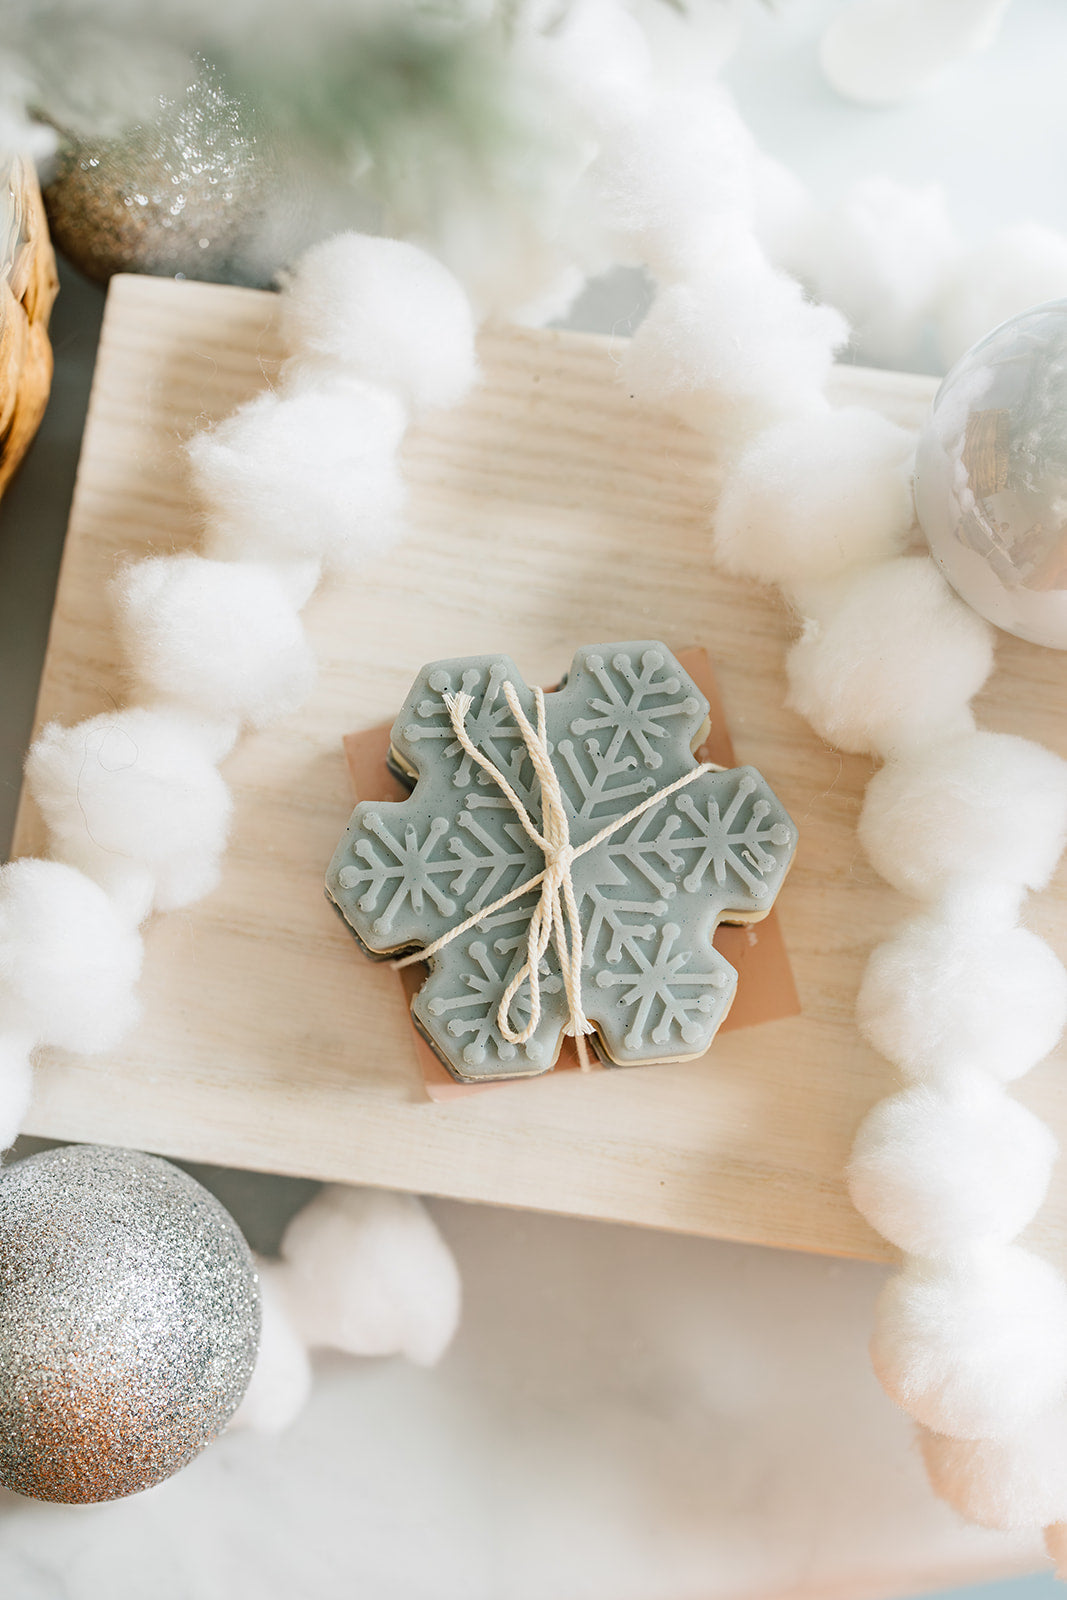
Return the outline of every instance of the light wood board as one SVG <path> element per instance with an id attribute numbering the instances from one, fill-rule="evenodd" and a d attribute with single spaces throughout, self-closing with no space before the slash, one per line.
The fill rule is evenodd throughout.
<path id="1" fill-rule="evenodd" d="M 501 330 L 483 339 L 484 384 L 466 407 L 418 429 L 409 440 L 414 532 L 388 559 L 314 597 L 305 618 L 323 667 L 317 692 L 298 716 L 243 740 L 224 768 L 237 802 L 221 888 L 192 909 L 155 919 L 148 930 L 144 1020 L 122 1049 L 99 1061 L 53 1052 L 43 1062 L 28 1131 L 53 1137 L 129 1144 L 189 1159 L 422 1191 L 864 1258 L 890 1253 L 850 1207 L 840 1176 L 859 1117 L 892 1086 L 890 1068 L 857 1038 L 852 1009 L 866 954 L 908 907 L 876 877 L 857 846 L 854 829 L 870 763 L 828 750 L 784 704 L 783 657 L 793 625 L 777 597 L 713 571 L 707 532 L 718 472 L 708 441 L 636 404 L 618 378 L 618 346 L 605 338 Z M 703 1061 L 667 1068 L 550 1077 L 441 1106 L 425 1101 L 395 976 L 363 959 L 323 896 L 322 874 L 351 807 L 341 736 L 390 718 L 425 659 L 504 649 L 533 683 L 554 681 L 580 643 L 636 636 L 707 645 L 715 661 L 739 760 L 759 766 L 801 827 L 801 849 L 778 905 L 803 1004 L 802 1016 L 723 1036 Z M 277 355 L 271 295 L 229 288 L 120 276 L 112 284 L 37 717 L 70 722 L 113 705 L 124 693 L 104 586 L 121 559 L 195 546 L 197 527 L 182 478 L 180 440 L 269 383 Z M 1041 738 L 1067 756 L 1067 657 L 1005 639 L 983 709 L 987 725 Z M 835 397 L 873 404 L 904 423 L 918 423 L 935 387 L 930 379 L 840 369 Z M 1067 1131 L 1062 1058 L 1052 1058 L 1019 1091 L 1057 1129 Z M 1031 922 L 1067 955 L 1067 875 L 1033 904 Z M 1067 1235 L 1067 1182 L 1061 1174 L 1034 1234 L 1053 1253 Z M 46 844 L 35 810 L 23 797 L 15 854 L 40 853 Z"/>

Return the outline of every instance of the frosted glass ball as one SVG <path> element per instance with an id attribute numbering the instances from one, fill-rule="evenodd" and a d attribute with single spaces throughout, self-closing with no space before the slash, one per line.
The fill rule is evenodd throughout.
<path id="1" fill-rule="evenodd" d="M 918 443 L 915 486 L 917 514 L 933 555 L 949 582 L 966 602 L 995 625 L 1031 642 L 1067 650 L 1067 299 L 1037 306 L 1007 321 L 968 351 L 944 378 Z"/>

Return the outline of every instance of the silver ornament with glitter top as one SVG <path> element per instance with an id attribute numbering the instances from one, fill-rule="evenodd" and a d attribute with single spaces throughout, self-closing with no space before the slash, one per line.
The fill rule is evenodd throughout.
<path id="1" fill-rule="evenodd" d="M 25 1495 L 48 1501 L 89 1502 L 117 1499 L 158 1483 L 189 1462 L 225 1425 L 245 1393 L 256 1358 L 260 1327 L 259 1288 L 251 1254 L 238 1228 L 219 1202 L 195 1180 L 163 1160 L 129 1150 L 73 1145 L 43 1152 L 0 1171 L 0 1484 Z"/>
<path id="2" fill-rule="evenodd" d="M 290 184 L 281 182 L 277 162 L 248 105 L 228 92 L 215 68 L 200 60 L 183 94 L 160 98 L 157 115 L 112 138 L 66 137 L 55 173 L 44 194 L 55 246 L 88 276 L 101 282 L 120 271 L 258 285 L 268 285 L 302 221 Z"/>
<path id="3" fill-rule="evenodd" d="M 916 509 L 934 557 L 960 596 L 995 625 L 1034 643 L 1067 650 L 1067 301 L 1055 301 L 1029 310 L 1005 322 L 966 353 L 943 380 L 920 438 L 916 467 Z"/>

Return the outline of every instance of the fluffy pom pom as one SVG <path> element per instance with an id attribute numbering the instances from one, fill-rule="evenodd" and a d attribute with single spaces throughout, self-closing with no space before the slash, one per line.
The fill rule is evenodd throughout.
<path id="1" fill-rule="evenodd" d="M 952 364 L 972 345 L 1010 317 L 1037 304 L 1067 296 L 1067 236 L 1032 222 L 1003 230 L 984 246 L 968 253 L 947 288 L 938 317 L 938 340 L 947 366 Z"/>
<path id="2" fill-rule="evenodd" d="M 260 1343 L 253 1375 L 245 1395 L 230 1424 L 233 1428 L 246 1428 L 268 1435 L 278 1434 L 291 1425 L 304 1407 L 311 1392 L 312 1374 L 307 1350 L 294 1325 L 289 1310 L 283 1281 L 285 1269 L 275 1262 L 257 1260 L 261 1296 L 262 1320 Z"/>
<path id="3" fill-rule="evenodd" d="M 761 152 L 756 155 L 753 171 L 754 189 L 754 207 L 753 226 L 756 237 L 772 262 L 790 272 L 797 272 L 802 242 L 810 226 L 813 204 L 809 191 L 786 165 Z"/>
<path id="4" fill-rule="evenodd" d="M 976 875 L 1019 883 L 1036 890 L 1047 884 L 1062 850 L 1067 819 L 1067 763 L 1040 745 L 1012 735 L 976 731 L 945 742 L 943 746 L 886 766 L 869 783 L 859 825 L 859 838 L 877 872 L 895 887 L 923 898 L 935 897 L 954 877 Z"/>
<path id="5" fill-rule="evenodd" d="M 614 242 L 619 259 L 646 264 L 665 281 L 691 268 L 720 245 L 724 228 L 749 221 L 754 211 L 755 148 L 752 137 L 726 93 L 707 81 L 698 92 L 678 89 L 660 98 L 642 117 L 630 117 L 604 144 L 580 186 L 578 198 L 582 210 L 591 209 Z"/>
<path id="6" fill-rule="evenodd" d="M 142 942 L 135 928 L 121 916 L 100 886 L 73 867 L 60 862 L 25 858 L 0 867 L 0 1027 L 6 1033 L 25 1033 L 38 1042 L 91 1055 L 113 1047 L 136 1020 L 139 1009 L 134 990 L 142 965 Z"/>
<path id="7" fill-rule="evenodd" d="M 724 243 L 695 282 L 670 285 L 661 291 L 630 343 L 622 366 L 626 379 L 639 400 L 669 405 L 689 420 L 700 421 L 702 412 L 724 402 L 744 402 L 762 417 L 773 417 L 807 405 L 823 406 L 821 391 L 831 368 L 834 351 L 847 342 L 848 328 L 839 312 L 807 302 L 797 282 L 772 268 L 749 236 L 741 234 Z"/>
<path id="8" fill-rule="evenodd" d="M 405 492 L 396 453 L 406 425 L 406 412 L 397 397 L 354 378 L 331 376 L 286 394 L 264 393 L 209 430 L 195 435 L 186 446 L 195 487 L 211 516 L 204 549 L 219 558 L 278 560 L 322 559 L 334 567 L 348 566 L 385 550 L 399 535 Z"/>
<path id="9" fill-rule="evenodd" d="M 854 341 L 862 357 L 878 365 L 905 365 L 913 358 L 924 320 L 931 315 L 954 262 L 958 249 L 941 190 L 936 186 L 912 189 L 886 177 L 871 177 L 853 186 L 839 204 L 811 222 L 801 250 L 801 273 L 820 298 L 844 311 L 854 328 Z"/>
<path id="10" fill-rule="evenodd" d="M 1056 1140 L 1040 1118 L 993 1087 L 947 1098 L 922 1084 L 883 1100 L 866 1116 L 857 1133 L 848 1170 L 849 1193 L 858 1211 L 886 1238 L 905 1252 L 926 1256 L 945 1255 L 979 1243 L 1006 1243 L 1018 1235 L 1039 1209 L 1046 1194 L 1057 1152 Z"/>
<path id="11" fill-rule="evenodd" d="M 1067 1021 L 1067 972 L 1047 943 L 1025 928 L 999 926 L 994 912 L 969 897 L 945 902 L 934 915 L 913 918 L 871 954 L 858 998 L 856 1019 L 872 1046 L 913 1079 L 955 1076 L 961 1069 L 985 1072 L 1004 1082 L 1020 1077 L 1053 1049 Z"/>
<path id="12" fill-rule="evenodd" d="M 725 481 L 714 520 L 714 542 L 717 559 L 730 571 L 779 584 L 831 577 L 857 564 L 868 564 L 898 554 L 914 521 L 909 476 L 913 444 L 911 436 L 868 408 L 848 407 L 791 418 L 761 433 L 741 456 Z"/>
<path id="13" fill-rule="evenodd" d="M 0 1150 L 6 1150 L 15 1141 L 32 1100 L 33 1074 L 30 1055 L 31 1045 L 29 1039 L 18 1036 L 0 1033 Z"/>
<path id="14" fill-rule="evenodd" d="M 536 73 L 548 75 L 551 84 L 593 129 L 631 123 L 646 110 L 651 98 L 651 59 L 643 31 L 624 0 L 575 0 L 564 12 L 538 7 L 516 8 L 512 22 L 521 59 Z"/>
<path id="15" fill-rule="evenodd" d="M 825 621 L 807 620 L 801 640 L 791 648 L 786 661 L 791 703 L 829 743 L 847 751 L 891 755 L 973 727 L 967 704 L 986 679 L 993 665 L 993 630 L 953 593 L 929 557 L 903 557 L 862 573 L 842 588 L 835 608 Z"/>
<path id="16" fill-rule="evenodd" d="M 285 582 L 272 567 L 249 562 L 219 562 L 191 555 L 145 560 L 130 567 L 118 582 L 118 609 L 127 655 L 139 683 L 155 695 L 260 725 L 296 709 L 311 692 L 316 663 Z"/>
<path id="17" fill-rule="evenodd" d="M 1025 1429 L 1000 1439 L 956 1440 L 920 1429 L 920 1444 L 930 1481 L 936 1493 L 973 1524 L 1003 1531 L 1041 1527 L 1067 1516 L 1067 1407 L 1060 1405 L 1034 1419 Z"/>
<path id="18" fill-rule="evenodd" d="M 143 914 L 152 898 L 159 909 L 169 909 L 190 903 L 213 889 L 218 877 L 218 858 L 225 845 L 231 810 L 230 795 L 214 764 L 220 752 L 211 737 L 212 728 L 170 711 L 130 708 L 100 715 L 69 729 L 50 723 L 31 748 L 26 770 L 28 783 L 53 836 L 54 853 L 122 897 L 131 911 Z"/>
<path id="19" fill-rule="evenodd" d="M 1047 1262 L 1012 1244 L 947 1263 L 913 1262 L 888 1282 L 879 1297 L 871 1354 L 875 1370 L 890 1397 L 926 1426 L 951 1437 L 968 1439 L 995 1437 L 1016 1431 L 1042 1410 L 1058 1403 L 1067 1382 L 1067 1287 Z"/>
<path id="20" fill-rule="evenodd" d="M 300 1333 L 310 1346 L 327 1346 L 365 1357 L 401 1352 L 420 1365 L 433 1365 L 447 1348 L 459 1320 L 460 1279 L 452 1255 L 425 1209 L 413 1195 L 328 1185 L 289 1225 L 282 1244 L 288 1302 Z"/>
<path id="21" fill-rule="evenodd" d="M 467 395 L 477 376 L 472 309 L 459 282 L 443 265 L 420 248 L 403 241 L 348 232 L 323 241 L 306 252 L 288 282 L 281 304 L 281 335 L 296 360 L 347 368 L 351 374 L 397 393 L 414 409 L 454 406 Z"/>

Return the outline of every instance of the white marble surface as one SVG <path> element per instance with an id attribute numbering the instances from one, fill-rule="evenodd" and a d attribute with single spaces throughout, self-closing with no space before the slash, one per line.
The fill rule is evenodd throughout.
<path id="1" fill-rule="evenodd" d="M 310 1410 L 282 1441 L 227 1437 L 174 1482 L 126 1503 L 98 1508 L 44 1508 L 0 1495 L 0 1596 L 28 1600 L 412 1600 L 864 1600 L 938 1588 L 1039 1564 L 1038 1542 L 967 1530 L 930 1496 L 905 1423 L 870 1377 L 865 1349 L 880 1269 L 591 1224 L 441 1203 L 433 1208 L 462 1263 L 467 1306 L 459 1341 L 436 1373 L 394 1362 L 324 1363 Z M 837 0 L 746 0 L 746 40 L 728 75 L 761 141 L 829 199 L 852 178 L 880 170 L 908 181 L 942 180 L 970 237 L 1027 217 L 1067 227 L 1060 153 L 1067 142 L 1067 10 L 1060 0 L 1014 0 L 997 51 L 958 70 L 940 98 L 881 113 L 844 106 L 818 78 L 815 39 Z M 100 306 L 99 295 L 69 279 L 55 315 L 57 378 L 54 403 L 26 468 L 0 511 L 0 837 L 7 839 L 43 648 Z M 276 1180 L 218 1174 L 211 1177 L 260 1246 L 303 1192 Z M 584 326 L 617 326 L 636 304 L 632 282 L 583 305 Z"/>
<path id="2" fill-rule="evenodd" d="M 881 1394 L 867 1366 L 865 1344 L 880 1268 L 438 1201 L 432 1209 L 459 1259 L 467 1300 L 461 1335 L 439 1369 L 426 1373 L 399 1362 L 322 1362 L 312 1405 L 289 1435 L 275 1442 L 240 1434 L 225 1438 L 176 1479 L 130 1501 L 97 1508 L 46 1508 L 0 1495 L 0 1594 L 26 1600 L 366 1600 L 692 1600 L 803 1595 L 810 1600 L 862 1600 L 1019 1568 L 1034 1554 L 1033 1542 L 967 1530 L 929 1494 L 905 1424 Z"/>

